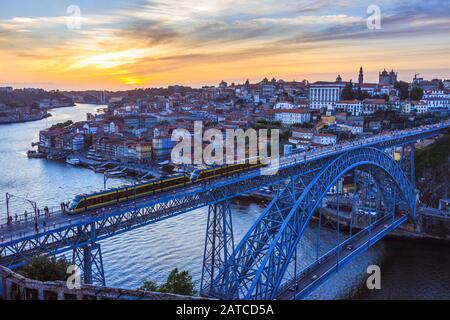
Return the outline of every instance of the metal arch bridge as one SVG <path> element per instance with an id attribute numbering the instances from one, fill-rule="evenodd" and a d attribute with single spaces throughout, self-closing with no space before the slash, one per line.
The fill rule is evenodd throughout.
<path id="1" fill-rule="evenodd" d="M 413 154 L 415 141 L 439 135 L 450 127 L 450 122 L 377 136 L 364 140 L 319 150 L 307 155 L 294 154 L 280 159 L 279 168 L 270 173 L 258 170 L 225 179 L 218 179 L 208 184 L 199 184 L 153 196 L 73 217 L 58 212 L 49 217 L 40 217 L 37 222 L 46 221 L 46 227 L 39 231 L 34 230 L 35 221 L 26 221 L 16 225 L 2 226 L 0 230 L 0 264 L 12 268 L 25 264 L 36 254 L 56 255 L 72 250 L 74 263 L 82 269 L 85 283 L 106 284 L 99 241 L 147 225 L 209 205 L 201 288 L 201 295 L 229 299 L 294 299 L 303 298 L 335 271 L 408 219 L 414 219 L 416 198 Z M 327 193 L 346 172 L 355 171 L 355 195 L 365 198 L 369 205 L 369 214 L 365 216 L 368 225 L 354 233 L 351 225 L 349 236 L 342 235 L 339 223 L 339 207 L 336 232 L 337 245 L 321 255 L 320 229 L 322 213 L 319 217 L 317 244 L 315 258 L 305 265 L 297 250 L 315 211 L 319 207 Z M 235 248 L 231 218 L 230 199 L 267 186 L 275 186 L 279 191 L 239 244 Z M 394 160 L 394 147 L 401 147 L 403 156 L 399 162 Z"/>

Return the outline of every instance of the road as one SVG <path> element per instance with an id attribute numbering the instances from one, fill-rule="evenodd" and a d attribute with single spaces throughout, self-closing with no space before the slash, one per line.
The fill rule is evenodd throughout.
<path id="1" fill-rule="evenodd" d="M 307 269 L 302 272 L 296 279 L 283 285 L 278 292 L 277 300 L 292 300 L 297 295 L 302 293 L 306 290 L 312 289 L 321 282 L 321 279 L 326 278 L 326 275 L 338 269 L 338 260 L 340 264 L 358 252 L 369 246 L 369 241 L 380 238 L 380 236 L 387 232 L 390 232 L 392 228 L 392 216 L 386 216 L 371 225 L 371 231 L 363 230 L 356 234 L 353 238 L 346 241 L 321 258 Z M 395 221 L 399 224 L 408 217 L 405 215 L 397 215 Z"/>

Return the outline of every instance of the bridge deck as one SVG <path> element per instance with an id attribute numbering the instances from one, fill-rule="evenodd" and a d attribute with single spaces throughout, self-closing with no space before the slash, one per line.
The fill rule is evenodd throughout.
<path id="1" fill-rule="evenodd" d="M 409 219 L 407 215 L 396 215 L 394 222 L 391 216 L 387 216 L 379 220 L 368 228 L 362 230 L 326 254 L 305 270 L 295 279 L 283 285 L 278 292 L 277 300 L 289 300 L 301 298 L 305 296 L 322 283 L 325 278 L 331 273 L 338 270 L 338 268 L 346 263 L 354 256 L 364 251 L 387 234 Z"/>
<path id="2" fill-rule="evenodd" d="M 0 249 L 13 244 L 18 244 L 23 241 L 41 237 L 44 233 L 48 235 L 54 232 L 60 232 L 66 228 L 70 228 L 75 225 L 85 225 L 93 222 L 97 222 L 115 215 L 120 215 L 127 211 L 131 211 L 137 208 L 142 208 L 150 205 L 154 206 L 161 202 L 191 195 L 201 194 L 212 190 L 216 190 L 242 182 L 252 181 L 261 176 L 261 170 L 243 173 L 235 177 L 219 179 L 212 181 L 208 184 L 199 184 L 166 192 L 94 211 L 90 211 L 76 216 L 71 216 L 60 211 L 54 211 L 50 217 L 38 217 L 38 230 L 35 229 L 35 220 L 13 222 L 12 225 L 0 224 Z M 450 122 L 440 124 L 375 136 L 367 139 L 344 143 L 339 145 L 316 150 L 310 153 L 297 153 L 281 158 L 279 167 L 273 170 L 281 170 L 319 161 L 331 157 L 335 157 L 344 152 L 364 147 L 386 147 L 410 143 L 430 136 L 434 136 L 450 126 Z M 152 217 L 152 222 L 181 213 L 180 208 L 175 206 L 171 209 L 161 210 Z M 190 206 L 186 205 L 185 212 L 208 204 L 209 203 L 200 203 Z M 148 220 L 136 220 L 139 226 L 149 224 Z M 115 230 L 112 232 L 108 231 L 107 237 L 120 232 Z M 283 177 L 273 178 L 272 184 Z M 167 210 L 173 210 L 174 214 L 170 215 Z"/>

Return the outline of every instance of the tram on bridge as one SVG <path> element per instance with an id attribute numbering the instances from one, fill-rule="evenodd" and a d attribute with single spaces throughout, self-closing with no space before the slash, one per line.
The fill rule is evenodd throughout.
<path id="1" fill-rule="evenodd" d="M 195 170 L 190 176 L 187 174 L 181 174 L 164 179 L 147 182 L 135 185 L 112 189 L 101 192 L 90 194 L 77 195 L 69 207 L 68 214 L 76 214 L 128 201 L 147 196 L 153 195 L 167 191 L 223 177 L 228 177 L 246 171 L 257 169 L 264 165 L 258 160 L 254 163 L 248 162 L 240 164 L 241 163 L 220 166 L 202 170 Z"/>

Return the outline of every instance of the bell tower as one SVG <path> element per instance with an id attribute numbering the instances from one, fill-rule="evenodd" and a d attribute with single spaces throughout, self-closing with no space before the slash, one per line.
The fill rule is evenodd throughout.
<path id="1" fill-rule="evenodd" d="M 360 68 L 358 81 L 360 85 L 364 83 L 364 79 L 363 68 L 362 65 Z"/>

